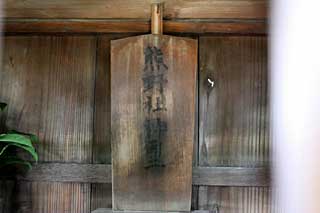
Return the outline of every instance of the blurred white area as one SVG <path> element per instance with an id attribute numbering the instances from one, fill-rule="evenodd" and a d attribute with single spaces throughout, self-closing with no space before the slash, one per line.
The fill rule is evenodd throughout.
<path id="1" fill-rule="evenodd" d="M 286 213 L 320 213 L 320 51 L 320 1 L 314 0 L 273 0 L 271 12 L 271 53 L 270 57 L 271 67 L 271 96 L 272 118 L 273 128 L 272 128 L 274 152 L 273 160 L 274 170 L 274 180 L 275 194 L 280 197 L 279 202 L 280 208 Z"/>

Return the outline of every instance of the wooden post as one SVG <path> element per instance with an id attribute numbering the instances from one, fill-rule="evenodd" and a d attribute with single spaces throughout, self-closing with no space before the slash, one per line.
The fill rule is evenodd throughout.
<path id="1" fill-rule="evenodd" d="M 153 35 L 159 35 L 163 34 L 163 4 L 161 3 L 153 3 L 151 7 L 151 31 Z"/>

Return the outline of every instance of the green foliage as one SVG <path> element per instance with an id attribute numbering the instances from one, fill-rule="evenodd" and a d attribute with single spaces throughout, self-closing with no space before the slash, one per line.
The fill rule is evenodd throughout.
<path id="1" fill-rule="evenodd" d="M 0 134 L 0 168 L 10 165 L 20 165 L 25 166 L 30 169 L 32 165 L 31 162 L 32 160 L 36 161 L 38 161 L 38 155 L 33 145 L 33 143 L 37 143 L 39 141 L 37 136 L 31 134 L 19 132 L 14 130 L 11 130 Z M 19 149 L 29 154 L 32 158 L 33 159 L 29 161 L 18 157 L 15 151 Z M 7 105 L 8 104 L 2 103 L 0 103 L 0 112 L 2 112 L 6 109 Z"/>
<path id="2" fill-rule="evenodd" d="M 7 106 L 7 104 L 5 103 L 1 103 L 0 101 L 0 112 L 4 111 L 4 110 Z"/>

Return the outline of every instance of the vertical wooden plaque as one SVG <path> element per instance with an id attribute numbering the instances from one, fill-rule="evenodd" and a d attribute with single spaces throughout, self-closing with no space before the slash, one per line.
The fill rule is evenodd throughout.
<path id="1" fill-rule="evenodd" d="M 195 115 L 195 92 L 197 61 L 197 40 L 161 35 L 146 35 L 111 41 L 111 70 L 112 122 L 111 126 L 112 130 L 113 210 L 146 210 L 169 211 L 189 211 L 191 204 L 192 174 L 192 164 Z"/>

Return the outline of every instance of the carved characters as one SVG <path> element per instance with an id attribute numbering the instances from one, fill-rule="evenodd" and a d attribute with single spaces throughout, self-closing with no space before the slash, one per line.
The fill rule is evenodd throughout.
<path id="1" fill-rule="evenodd" d="M 144 126 L 143 124 L 144 132 L 143 140 L 144 144 L 145 160 L 144 168 L 160 167 L 164 166 L 162 159 L 162 155 L 161 151 L 163 142 L 167 131 L 167 122 L 163 120 L 162 115 L 167 109 L 166 106 L 166 98 L 164 93 L 167 82 L 167 76 L 168 68 L 166 64 L 164 63 L 163 54 L 160 48 L 147 46 L 144 51 L 145 61 L 145 65 L 143 71 L 142 79 L 143 83 L 143 110 L 145 115 Z"/>

